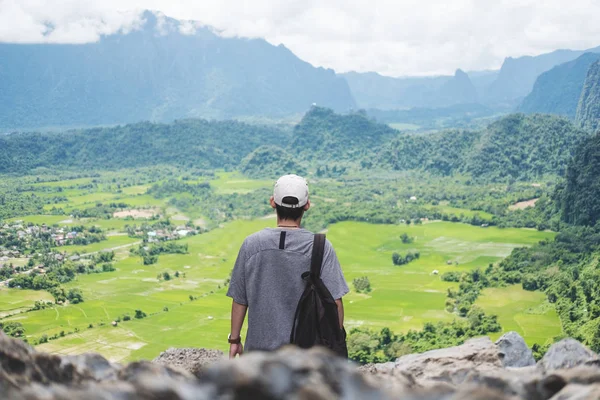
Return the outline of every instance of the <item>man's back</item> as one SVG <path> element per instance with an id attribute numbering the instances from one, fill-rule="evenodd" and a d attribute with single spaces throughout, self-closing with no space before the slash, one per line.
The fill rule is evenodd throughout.
<path id="1" fill-rule="evenodd" d="M 309 270 L 314 236 L 311 232 L 303 229 L 275 229 L 267 228 L 248 237 L 243 243 L 235 265 L 227 295 L 237 303 L 248 306 L 248 332 L 246 342 L 246 350 L 273 350 L 289 342 L 295 310 L 305 286 L 301 274 Z M 331 244 L 326 242 L 321 278 L 335 299 L 339 299 L 348 292 L 348 287 L 344 279 L 339 262 Z"/>

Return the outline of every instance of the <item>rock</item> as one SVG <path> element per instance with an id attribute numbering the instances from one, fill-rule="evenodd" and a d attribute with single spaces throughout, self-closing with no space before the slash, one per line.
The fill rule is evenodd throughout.
<path id="1" fill-rule="evenodd" d="M 577 384 L 573 384 L 567 386 L 557 394 L 550 399 L 553 400 L 587 400 L 600 399 L 600 384 L 596 384 L 588 386 L 581 385 Z"/>
<path id="2" fill-rule="evenodd" d="M 345 360 L 336 357 L 329 351 L 317 348 L 304 351 L 292 346 L 287 346 L 275 353 L 257 352 L 249 353 L 240 359 L 223 361 L 209 367 L 200 379 L 201 383 L 214 385 L 217 398 L 230 399 L 316 399 L 384 399 L 389 398 L 383 392 L 371 386 L 356 368 Z"/>
<path id="3" fill-rule="evenodd" d="M 161 353 L 157 358 L 153 359 L 153 363 L 179 368 L 188 371 L 197 377 L 201 376 L 204 370 L 208 365 L 218 361 L 224 359 L 224 353 L 218 350 L 213 350 L 189 348 L 181 348 L 179 349 L 171 348 Z"/>
<path id="4" fill-rule="evenodd" d="M 527 345 L 522 337 L 517 333 L 513 331 L 505 334 L 495 342 L 499 352 L 504 367 L 525 367 L 535 365 L 536 363 L 531 350 Z"/>
<path id="5" fill-rule="evenodd" d="M 124 365 L 111 363 L 99 355 L 61 356 L 39 353 L 21 341 L 9 338 L 0 331 L 0 399 L 5 400 L 227 400 L 266 399 L 271 400 L 299 399 L 450 400 L 565 400 L 600 399 L 600 369 L 597 364 L 597 356 L 575 341 L 559 342 L 543 365 L 523 367 L 504 367 L 506 363 L 521 365 L 519 354 L 527 354 L 514 337 L 503 337 L 509 345 L 492 343 L 488 338 L 473 339 L 460 346 L 401 357 L 395 362 L 358 367 L 324 349 L 303 350 L 290 346 L 274 352 L 252 352 L 234 360 L 224 360 L 222 352 L 203 349 L 170 349 L 159 356 L 154 362 L 140 361 Z M 568 351 L 574 352 L 569 358 L 564 353 Z"/>
<path id="6" fill-rule="evenodd" d="M 542 359 L 538 362 L 537 367 L 544 372 L 547 372 L 559 369 L 570 368 L 580 365 L 599 365 L 600 361 L 598 355 L 577 341 L 573 339 L 568 338 L 552 345 Z"/>
<path id="7" fill-rule="evenodd" d="M 451 383 L 455 385 L 462 383 L 469 372 L 475 368 L 482 370 L 494 370 L 502 368 L 502 362 L 496 347 L 488 337 L 467 340 L 463 345 L 438 350 L 434 350 L 419 354 L 406 355 L 396 360 L 394 368 L 409 374 L 418 381 L 426 380 Z"/>

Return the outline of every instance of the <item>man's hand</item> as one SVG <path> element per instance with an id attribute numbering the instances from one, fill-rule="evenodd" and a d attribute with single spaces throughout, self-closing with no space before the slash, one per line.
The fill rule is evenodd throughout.
<path id="1" fill-rule="evenodd" d="M 230 344 L 229 358 L 232 359 L 236 357 L 236 355 L 240 355 L 239 356 L 243 355 L 243 346 L 240 342 L 240 344 Z"/>

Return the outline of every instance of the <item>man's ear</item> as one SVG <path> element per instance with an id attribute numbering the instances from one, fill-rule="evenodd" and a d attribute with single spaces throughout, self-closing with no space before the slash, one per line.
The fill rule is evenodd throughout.
<path id="1" fill-rule="evenodd" d="M 270 203 L 271 207 L 275 209 L 276 208 L 276 204 L 274 200 L 274 198 L 272 195 L 270 198 Z"/>
<path id="2" fill-rule="evenodd" d="M 307 202 L 303 208 L 304 208 L 304 211 L 308 211 L 309 210 L 311 205 L 310 200 L 307 200 Z"/>

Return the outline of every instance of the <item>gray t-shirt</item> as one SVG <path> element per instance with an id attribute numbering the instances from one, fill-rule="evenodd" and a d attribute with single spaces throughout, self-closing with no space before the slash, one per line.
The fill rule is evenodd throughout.
<path id="1" fill-rule="evenodd" d="M 314 236 L 312 232 L 302 229 L 267 228 L 246 238 L 240 249 L 233 271 L 227 295 L 236 302 L 248 306 L 248 328 L 245 346 L 247 350 L 274 350 L 289 342 L 295 312 L 300 298 L 305 288 L 301 275 L 310 269 Z M 334 299 L 341 299 L 349 290 L 333 247 L 330 242 L 326 241 L 321 277 Z M 283 230 L 286 234 L 282 250 L 281 235 Z"/>

